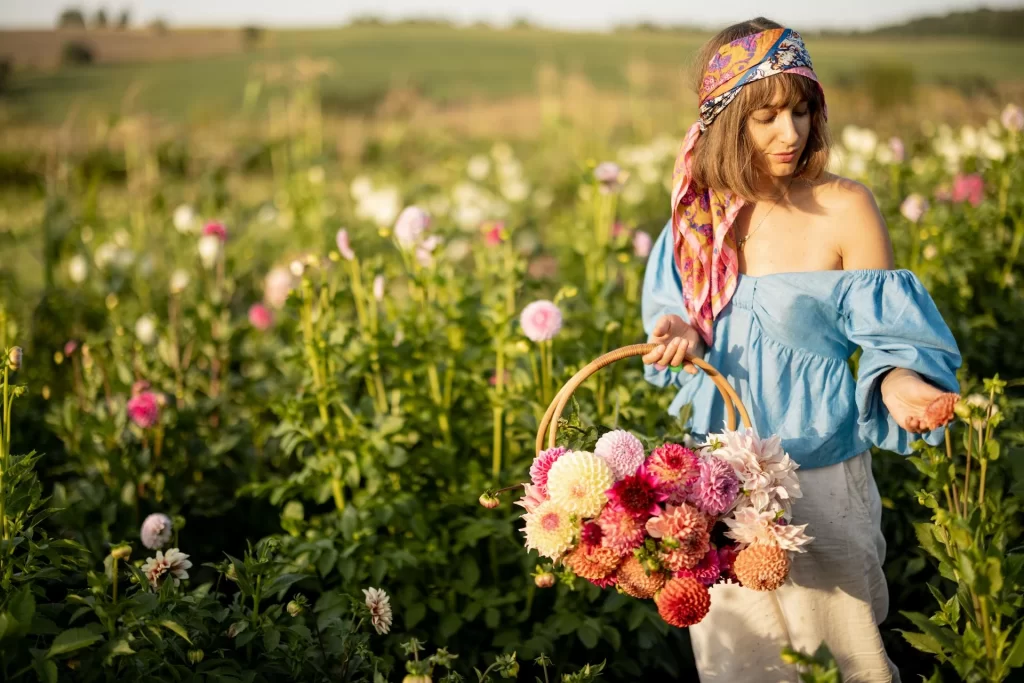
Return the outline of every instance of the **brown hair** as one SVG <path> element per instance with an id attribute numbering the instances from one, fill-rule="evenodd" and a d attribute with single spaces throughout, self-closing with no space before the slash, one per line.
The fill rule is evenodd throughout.
<path id="1" fill-rule="evenodd" d="M 730 191 L 750 201 L 768 198 L 758 188 L 758 178 L 763 170 L 758 150 L 747 135 L 747 119 L 756 110 L 770 106 L 778 98 L 784 106 L 795 106 L 804 100 L 808 103 L 811 120 L 811 127 L 807 143 L 798 163 L 794 177 L 814 180 L 821 176 L 829 160 L 831 138 L 825 117 L 824 102 L 818 87 L 812 80 L 801 75 L 782 73 L 755 81 L 743 86 L 734 101 L 722 111 L 697 140 L 694 151 L 693 179 L 697 186 Z M 765 30 L 783 28 L 780 24 L 762 17 L 727 27 L 710 40 L 698 51 L 693 68 L 694 90 L 698 92 L 706 66 L 722 45 Z"/>

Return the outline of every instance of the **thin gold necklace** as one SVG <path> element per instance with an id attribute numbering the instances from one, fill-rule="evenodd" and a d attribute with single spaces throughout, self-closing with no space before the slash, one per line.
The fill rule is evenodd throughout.
<path id="1" fill-rule="evenodd" d="M 790 181 L 786 188 L 774 202 L 755 227 L 755 228 L 737 242 L 737 251 L 743 251 L 746 242 L 759 228 L 770 213 L 787 193 L 794 179 L 791 177 Z"/>

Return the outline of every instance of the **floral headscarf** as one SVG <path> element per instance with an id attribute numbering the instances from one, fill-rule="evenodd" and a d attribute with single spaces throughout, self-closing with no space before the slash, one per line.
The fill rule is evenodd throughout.
<path id="1" fill-rule="evenodd" d="M 694 187 L 692 181 L 692 157 L 698 137 L 733 100 L 744 85 L 774 75 L 786 72 L 798 74 L 818 82 L 800 34 L 790 29 L 781 28 L 767 30 L 744 37 L 722 46 L 706 66 L 699 94 L 700 102 L 699 119 L 689 129 L 676 159 L 673 175 L 672 220 L 676 262 L 681 275 L 686 309 L 692 325 L 699 332 L 709 348 L 713 342 L 713 321 L 733 296 L 738 280 L 738 258 L 735 238 L 730 229 L 744 201 L 730 192 Z"/>

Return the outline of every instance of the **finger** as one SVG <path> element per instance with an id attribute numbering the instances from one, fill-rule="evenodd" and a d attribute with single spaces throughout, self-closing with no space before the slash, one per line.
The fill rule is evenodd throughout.
<path id="1" fill-rule="evenodd" d="M 698 369 L 696 365 L 692 363 L 688 363 L 683 366 L 683 370 L 689 374 L 696 375 L 698 371 Z"/>
<path id="2" fill-rule="evenodd" d="M 671 366 L 674 355 L 680 341 L 680 338 L 675 338 L 667 345 L 662 355 L 660 362 L 661 364 Z"/>
<path id="3" fill-rule="evenodd" d="M 659 345 L 653 350 L 642 356 L 642 359 L 645 364 L 652 364 L 657 363 L 664 351 L 664 345 Z"/>
<path id="4" fill-rule="evenodd" d="M 677 367 L 682 366 L 690 345 L 689 341 L 683 339 L 679 344 L 673 357 L 671 366 Z"/>
<path id="5" fill-rule="evenodd" d="M 668 316 L 661 316 L 656 323 L 654 328 L 652 334 L 656 336 L 663 336 L 667 334 L 670 324 Z"/>

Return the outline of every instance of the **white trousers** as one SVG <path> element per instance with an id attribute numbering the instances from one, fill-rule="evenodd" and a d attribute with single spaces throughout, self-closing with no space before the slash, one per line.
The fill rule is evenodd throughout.
<path id="1" fill-rule="evenodd" d="M 814 538 L 805 554 L 795 554 L 787 583 L 774 592 L 759 592 L 731 584 L 711 588 L 711 609 L 706 618 L 689 630 L 701 683 L 799 683 L 797 668 L 783 663 L 779 655 L 785 645 L 812 655 L 824 641 L 834 656 L 846 683 L 899 682 L 899 674 L 884 650 L 878 627 L 888 612 L 888 591 L 882 568 L 886 545 L 880 529 L 881 501 L 871 470 L 871 456 L 869 450 L 837 465 L 798 471 L 803 497 L 793 503 L 793 524 L 808 524 L 807 533 Z"/>

